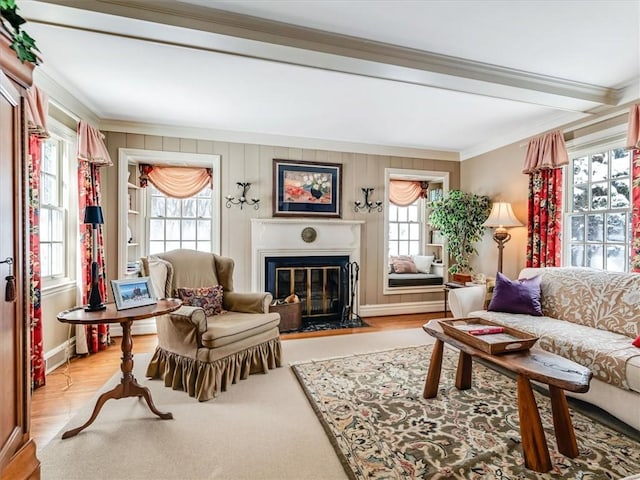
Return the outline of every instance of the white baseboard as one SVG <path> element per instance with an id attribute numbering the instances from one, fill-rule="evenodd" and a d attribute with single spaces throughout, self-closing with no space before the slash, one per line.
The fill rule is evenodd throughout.
<path id="1" fill-rule="evenodd" d="M 443 301 L 430 301 L 428 302 L 416 302 L 396 303 L 372 305 L 361 305 L 358 312 L 361 317 L 383 316 L 409 314 L 432 312 L 439 312 L 443 311 L 444 305 Z"/>
<path id="2" fill-rule="evenodd" d="M 157 330 L 155 318 L 151 318 L 147 319 L 134 321 L 131 329 L 132 335 L 140 335 L 153 334 L 157 333 Z M 122 337 L 122 327 L 118 324 L 111 324 L 109 331 L 111 337 Z"/>
<path id="3" fill-rule="evenodd" d="M 66 362 L 68 358 L 69 358 L 75 354 L 75 347 L 76 339 L 73 337 L 49 351 L 45 352 L 44 356 L 45 364 L 45 372 L 48 374 Z"/>

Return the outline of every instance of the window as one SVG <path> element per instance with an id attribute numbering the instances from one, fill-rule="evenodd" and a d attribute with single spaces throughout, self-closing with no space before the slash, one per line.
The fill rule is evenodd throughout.
<path id="1" fill-rule="evenodd" d="M 567 195 L 565 225 L 566 239 L 564 249 L 564 265 L 589 267 L 622 272 L 629 270 L 629 252 L 631 221 L 631 191 L 630 187 L 631 159 L 630 152 L 624 149 L 624 141 L 618 141 L 617 143 L 602 145 L 570 155 L 567 179 Z"/>
<path id="2" fill-rule="evenodd" d="M 168 197 L 151 185 L 147 188 L 150 192 L 149 232 L 149 254 L 161 253 L 167 251 L 180 248 L 190 249 L 208 252 L 212 252 L 212 189 L 208 186 L 195 196 L 184 199 L 177 199 Z"/>
<path id="3" fill-rule="evenodd" d="M 73 276 L 72 269 L 69 264 L 70 253 L 67 247 L 67 240 L 72 237 L 69 232 L 70 226 L 69 198 L 70 192 L 68 183 L 70 178 L 69 167 L 69 160 L 71 152 L 75 151 L 75 132 L 50 119 L 49 123 L 51 132 L 51 137 L 42 142 L 41 151 L 42 155 L 40 179 L 40 248 L 41 274 L 44 286 L 53 284 Z"/>
<path id="4" fill-rule="evenodd" d="M 389 205 L 389 243 L 388 248 L 389 256 L 408 255 L 417 255 L 421 254 L 421 235 L 424 215 L 423 200 L 419 199 L 409 206 L 397 206 L 391 203 Z"/>

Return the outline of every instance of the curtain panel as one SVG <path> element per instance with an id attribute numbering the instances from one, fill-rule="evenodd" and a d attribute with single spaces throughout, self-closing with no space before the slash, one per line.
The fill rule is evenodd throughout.
<path id="1" fill-rule="evenodd" d="M 145 164 L 139 165 L 140 175 L 140 186 L 146 189 L 149 181 L 160 191 L 167 196 L 180 199 L 194 196 L 207 186 L 212 187 L 212 170 L 207 168 L 158 166 Z"/>
<path id="2" fill-rule="evenodd" d="M 38 135 L 32 134 L 29 138 L 28 154 L 28 210 L 29 232 L 29 259 L 28 263 L 29 287 L 29 294 L 30 300 L 29 304 L 30 338 L 31 380 L 33 390 L 46 384 L 45 374 L 46 370 L 44 355 L 41 295 L 40 235 L 39 231 L 40 219 L 40 194 L 41 146 L 42 140 Z"/>
<path id="3" fill-rule="evenodd" d="M 631 242 L 631 257 L 630 270 L 640 274 L 640 104 L 634 104 L 630 110 L 628 124 L 627 145 L 631 152 L 632 158 L 632 195 Z"/>
<path id="4" fill-rule="evenodd" d="M 389 185 L 389 201 L 395 205 L 400 206 L 408 206 L 415 202 L 417 199 L 425 197 L 425 191 L 428 184 L 425 182 L 401 180 L 390 180 Z"/>
<path id="5" fill-rule="evenodd" d="M 100 167 L 113 165 L 100 132 L 81 120 L 78 126 L 78 200 L 80 249 L 81 267 L 82 303 L 87 304 L 91 286 L 92 240 L 92 225 L 84 225 L 84 213 L 87 206 L 101 205 L 101 182 Z M 76 327 L 76 350 L 77 354 L 95 353 L 108 347 L 110 343 L 109 326 L 105 324 L 85 326 L 81 325 Z M 98 283 L 101 296 L 106 302 L 107 296 L 105 264 L 105 251 L 102 227 L 100 224 L 96 233 L 96 254 L 98 266 Z"/>
<path id="6" fill-rule="evenodd" d="M 528 210 L 528 232 L 526 262 L 527 267 L 561 266 L 562 198 L 563 174 L 562 166 L 569 164 L 566 147 L 562 133 L 558 130 L 548 134 L 539 136 L 532 139 L 528 143 L 523 172 L 529 175 Z"/>
<path id="7" fill-rule="evenodd" d="M 40 188 L 42 141 L 50 136 L 47 130 L 48 102 L 47 95 L 36 86 L 32 86 L 27 92 L 25 113 L 29 135 L 27 167 L 28 171 L 28 188 L 27 199 L 28 203 L 29 247 L 28 267 L 29 289 L 29 307 L 28 311 L 30 330 L 30 365 L 32 390 L 46 384 L 46 368 L 44 356 L 43 333 L 41 301 L 40 224 Z"/>

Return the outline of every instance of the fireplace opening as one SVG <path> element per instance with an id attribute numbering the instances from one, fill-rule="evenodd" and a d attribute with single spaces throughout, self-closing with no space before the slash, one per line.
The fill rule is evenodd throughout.
<path id="1" fill-rule="evenodd" d="M 348 277 L 346 268 L 349 262 L 349 256 L 295 256 L 293 257 L 266 257 L 265 262 L 265 290 L 271 293 L 276 300 L 282 300 L 292 294 L 297 294 L 302 304 L 302 318 L 309 321 L 319 321 L 340 320 L 343 314 L 343 310 L 348 301 Z"/>

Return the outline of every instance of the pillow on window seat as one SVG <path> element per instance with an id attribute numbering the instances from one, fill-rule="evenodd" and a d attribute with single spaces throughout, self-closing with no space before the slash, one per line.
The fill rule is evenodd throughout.
<path id="1" fill-rule="evenodd" d="M 432 255 L 415 255 L 412 257 L 417 269 L 419 273 L 430 273 L 432 262 L 433 264 L 434 256 Z"/>
<path id="2" fill-rule="evenodd" d="M 393 273 L 418 273 L 418 269 L 417 269 L 416 265 L 411 257 L 392 257 Z"/>

